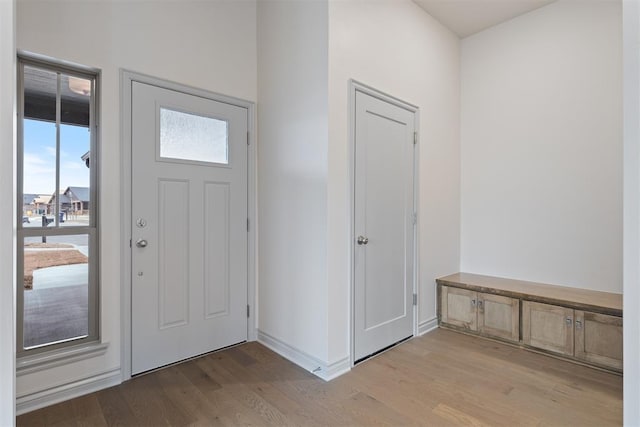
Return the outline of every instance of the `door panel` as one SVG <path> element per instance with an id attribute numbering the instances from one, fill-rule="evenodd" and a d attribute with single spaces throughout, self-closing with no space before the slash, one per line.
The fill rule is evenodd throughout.
<path id="1" fill-rule="evenodd" d="M 515 342 L 519 341 L 519 300 L 514 298 L 490 294 L 480 293 L 478 296 L 478 331 L 483 334 L 491 336 L 503 338 Z"/>
<path id="2" fill-rule="evenodd" d="M 524 344 L 558 353 L 573 356 L 574 350 L 573 309 L 558 306 L 527 301 L 523 301 L 523 310 L 522 314 L 523 330 L 523 342 Z"/>
<path id="3" fill-rule="evenodd" d="M 163 329 L 187 324 L 189 320 L 188 312 L 189 258 L 188 260 L 189 238 L 187 221 L 175 221 L 175 218 L 188 218 L 188 201 L 189 183 L 181 180 L 165 180 L 161 179 L 158 183 L 158 268 L 158 287 L 159 291 L 158 308 L 159 329 Z"/>
<path id="4" fill-rule="evenodd" d="M 247 238 L 246 229 L 247 207 L 247 109 L 233 105 L 133 81 L 132 91 L 132 373 L 135 374 L 243 341 L 247 339 Z"/>
<path id="5" fill-rule="evenodd" d="M 354 337 L 355 361 L 365 357 L 413 334 L 413 209 L 414 149 L 415 113 L 361 92 L 356 91 L 355 186 L 355 239 L 359 236 L 369 240 L 355 247 L 355 332 Z"/>
<path id="6" fill-rule="evenodd" d="M 441 321 L 445 323 L 474 331 L 477 331 L 477 293 L 469 290 L 446 286 L 442 286 L 441 291 Z"/>
<path id="7" fill-rule="evenodd" d="M 623 365 L 623 319 L 619 317 L 576 310 L 575 313 L 575 356 L 586 361 L 617 369 L 622 371 Z"/>
<path id="8" fill-rule="evenodd" d="M 205 259 L 209 261 L 205 264 L 204 291 L 203 299 L 206 303 L 205 314 L 207 318 L 228 313 L 229 307 L 230 283 L 229 265 L 230 237 L 230 185 L 226 183 L 205 183 L 204 199 L 207 218 L 204 229 L 205 243 Z"/>

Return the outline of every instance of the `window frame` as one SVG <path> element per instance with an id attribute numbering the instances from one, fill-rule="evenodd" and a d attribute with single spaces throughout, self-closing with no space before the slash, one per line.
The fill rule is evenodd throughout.
<path id="1" fill-rule="evenodd" d="M 72 347 L 85 346 L 89 343 L 99 342 L 101 338 L 100 327 L 100 210 L 99 172 L 101 160 L 100 151 L 99 104 L 100 106 L 101 72 L 97 69 L 26 52 L 18 52 L 17 59 L 17 165 L 16 171 L 17 195 L 16 211 L 17 227 L 16 260 L 17 267 L 16 290 L 16 355 L 18 359 L 50 352 L 58 352 Z M 55 211 L 55 222 L 45 228 L 36 228 L 22 227 L 24 183 L 24 120 L 25 94 L 24 67 L 32 67 L 54 73 L 91 80 L 92 90 L 89 102 L 89 119 L 91 163 L 89 169 L 89 189 L 90 211 L 89 224 L 85 226 L 59 226 L 59 204 Z M 24 349 L 24 241 L 26 237 L 40 236 L 77 235 L 88 235 L 89 254 L 88 265 L 88 333 L 86 337 L 69 339 Z M 59 179 L 60 173 L 60 119 L 61 95 L 58 87 L 56 98 L 56 186 L 60 187 Z"/>

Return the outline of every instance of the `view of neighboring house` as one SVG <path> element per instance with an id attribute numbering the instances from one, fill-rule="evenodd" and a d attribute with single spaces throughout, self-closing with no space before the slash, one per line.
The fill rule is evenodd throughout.
<path id="1" fill-rule="evenodd" d="M 54 215 L 56 203 L 60 203 L 60 212 L 77 215 L 87 215 L 89 212 L 89 206 L 90 192 L 88 187 L 70 186 L 60 191 L 58 197 L 55 193 L 51 195 L 30 193 L 23 194 L 23 200 L 22 204 L 23 208 L 22 213 L 23 217 L 28 217 L 24 221 L 31 217 L 43 215 Z M 88 169 L 90 166 L 90 151 L 86 151 L 80 158 Z"/>
<path id="2" fill-rule="evenodd" d="M 49 205 L 50 207 L 50 211 L 52 214 L 55 210 L 55 206 L 59 203 L 59 208 L 61 212 L 64 212 L 70 210 L 71 206 L 69 198 L 65 195 L 63 191 L 59 191 L 61 192 L 57 196 L 55 193 L 51 196 Z"/>
<path id="3" fill-rule="evenodd" d="M 54 212 L 54 207 L 56 203 L 60 203 L 60 211 L 63 212 L 72 213 L 78 215 L 86 215 L 89 211 L 89 187 L 67 187 L 64 191 L 60 191 L 59 195 L 53 194 L 51 197 L 49 204 L 50 212 Z"/>
<path id="4" fill-rule="evenodd" d="M 59 192 L 59 196 L 54 195 L 24 194 L 23 199 L 23 216 L 30 217 L 42 215 L 50 215 L 54 213 L 56 204 L 59 200 L 61 212 L 71 213 L 77 215 L 87 215 L 89 211 L 90 192 L 88 187 L 68 187 L 64 190 Z"/>
<path id="5" fill-rule="evenodd" d="M 44 214 L 48 214 L 52 212 L 50 203 L 51 201 L 51 196 L 47 195 L 29 194 L 24 194 L 23 199 L 23 216 L 35 216 Z"/>
<path id="6" fill-rule="evenodd" d="M 35 199 L 39 197 L 39 195 L 35 194 L 24 194 L 23 197 L 23 215 L 28 215 L 28 216 L 35 212 L 35 205 L 34 203 Z"/>
<path id="7" fill-rule="evenodd" d="M 68 187 L 62 194 L 68 198 L 68 202 L 70 206 L 70 211 L 76 213 L 74 214 L 83 215 L 88 214 L 89 210 L 89 206 L 90 194 L 88 187 Z"/>

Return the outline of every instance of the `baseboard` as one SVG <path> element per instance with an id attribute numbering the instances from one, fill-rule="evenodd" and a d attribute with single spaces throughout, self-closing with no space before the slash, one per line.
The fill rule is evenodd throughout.
<path id="1" fill-rule="evenodd" d="M 120 384 L 121 382 L 121 376 L 120 369 L 116 368 L 90 377 L 74 381 L 60 385 L 44 390 L 20 396 L 16 400 L 16 414 L 19 415 L 64 401 Z"/>
<path id="2" fill-rule="evenodd" d="M 347 356 L 337 361 L 321 367 L 321 371 L 314 373 L 318 376 L 326 381 L 329 381 L 342 375 L 350 371 L 351 369 L 351 363 L 350 358 Z"/>
<path id="3" fill-rule="evenodd" d="M 306 370 L 326 381 L 329 381 L 351 370 L 351 365 L 349 357 L 347 356 L 333 363 L 325 363 L 289 345 L 278 339 L 258 330 L 258 342 L 259 342 L 278 354 Z"/>
<path id="4" fill-rule="evenodd" d="M 434 318 L 423 321 L 419 323 L 418 328 L 418 336 L 424 335 L 425 334 L 434 330 L 438 327 L 438 321 L 437 317 L 434 317 Z"/>

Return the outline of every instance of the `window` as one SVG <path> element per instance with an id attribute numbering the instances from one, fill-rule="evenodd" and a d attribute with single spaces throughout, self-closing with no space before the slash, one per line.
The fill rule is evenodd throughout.
<path id="1" fill-rule="evenodd" d="M 160 108 L 160 158 L 228 164 L 228 125 L 226 121 L 164 108 Z"/>
<path id="2" fill-rule="evenodd" d="M 98 74 L 95 70 L 20 56 L 18 62 L 19 89 L 18 98 L 18 248 L 18 278 L 17 282 L 18 306 L 17 350 L 19 356 L 57 349 L 98 339 L 99 306 L 98 301 L 98 197 L 97 174 L 99 159 L 96 105 Z"/>

